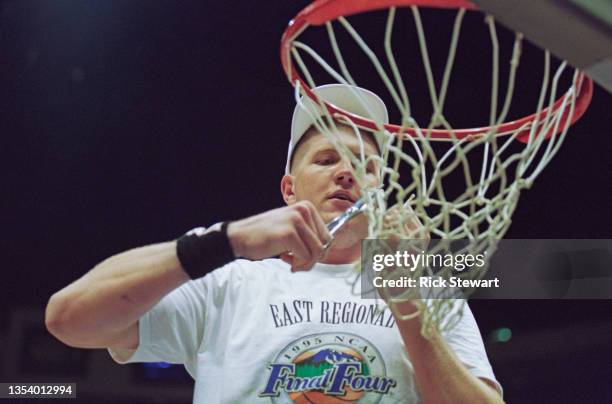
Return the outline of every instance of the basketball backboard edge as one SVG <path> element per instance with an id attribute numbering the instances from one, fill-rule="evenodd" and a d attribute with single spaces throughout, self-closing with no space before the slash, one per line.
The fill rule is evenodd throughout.
<path id="1" fill-rule="evenodd" d="M 523 33 L 527 39 L 542 48 L 548 49 L 559 58 L 582 70 L 596 82 L 612 94 L 612 2 L 607 0 L 471 0 L 484 11 L 491 14 L 503 25 L 515 31 Z"/>

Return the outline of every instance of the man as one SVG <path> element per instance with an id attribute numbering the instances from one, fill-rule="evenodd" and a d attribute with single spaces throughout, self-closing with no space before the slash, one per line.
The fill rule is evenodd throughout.
<path id="1" fill-rule="evenodd" d="M 312 126 L 312 112 L 298 106 L 294 113 L 286 173 L 281 180 L 281 191 L 287 206 L 238 221 L 216 225 L 206 231 L 198 229 L 174 241 L 129 250 L 105 260 L 81 278 L 50 297 L 45 320 L 49 331 L 69 346 L 88 348 L 107 348 L 119 363 L 154 361 L 182 363 L 195 380 L 194 403 L 315 402 L 335 403 L 362 402 L 501 403 L 501 389 L 490 368 L 478 329 L 469 308 L 453 332 L 426 339 L 421 335 L 419 318 L 398 322 L 389 309 L 379 310 L 379 302 L 362 299 L 354 293 L 350 279 L 353 262 L 360 258 L 360 241 L 367 234 L 364 216 L 347 223 L 324 252 L 324 245 L 331 239 L 325 224 L 342 213 L 358 199 L 361 191 L 348 161 L 337 152 L 332 143 Z M 330 85 L 315 89 L 318 95 L 344 109 L 385 121 L 388 115 L 382 101 L 370 91 L 341 85 Z M 379 139 L 367 134 L 358 137 L 351 127 L 338 124 L 337 138 L 352 154 L 371 156 L 380 153 Z M 363 181 L 374 186 L 380 180 L 375 166 L 370 166 Z M 414 312 L 415 306 L 407 301 L 401 309 Z M 359 92 L 361 101 L 356 102 L 355 91 Z"/>

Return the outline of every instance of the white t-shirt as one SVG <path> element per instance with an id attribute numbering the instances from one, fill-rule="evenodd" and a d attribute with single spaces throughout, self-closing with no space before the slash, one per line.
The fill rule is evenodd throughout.
<path id="1" fill-rule="evenodd" d="M 261 261 L 237 260 L 199 279 L 188 282 L 165 297 L 139 320 L 140 343 L 129 359 L 110 352 L 118 363 L 163 361 L 183 364 L 195 381 L 194 403 L 290 403 L 320 402 L 324 395 L 335 396 L 346 402 L 373 403 L 420 403 L 411 365 L 393 317 L 388 309 L 380 301 L 363 299 L 354 292 L 351 280 L 351 265 L 317 264 L 311 271 L 292 273 L 289 266 L 278 258 Z M 488 361 L 477 325 L 470 310 L 466 307 L 461 321 L 445 339 L 460 360 L 473 375 L 493 381 L 501 391 Z"/>

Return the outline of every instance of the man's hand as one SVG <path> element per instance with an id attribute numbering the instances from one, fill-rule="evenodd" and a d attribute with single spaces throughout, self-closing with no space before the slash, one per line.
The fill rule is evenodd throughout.
<path id="1" fill-rule="evenodd" d="M 426 249 L 430 239 L 430 235 L 410 206 L 397 204 L 388 210 L 385 215 L 383 224 L 384 236 L 389 247 L 395 250 L 406 250 L 411 254 L 417 254 Z M 378 288 L 379 295 L 383 298 L 399 321 L 404 318 L 411 318 L 417 315 L 420 309 L 420 292 L 418 288 L 398 287 L 387 287 Z M 414 272 L 400 268 L 386 268 L 382 274 L 383 278 L 389 280 L 398 280 L 405 276 L 412 277 Z"/>
<path id="2" fill-rule="evenodd" d="M 292 205 L 276 209 L 238 221 L 230 223 L 227 229 L 229 239 L 236 256 L 255 260 L 280 255 L 281 259 L 291 265 L 293 270 L 308 270 L 315 264 L 320 257 L 324 245 L 331 238 L 325 224 L 313 205 L 308 201 L 302 201 Z"/>
<path id="3" fill-rule="evenodd" d="M 408 204 L 402 205 L 396 204 L 385 213 L 383 228 L 388 231 L 392 231 L 396 235 L 401 235 L 402 238 L 411 239 L 417 239 L 430 240 L 430 234 L 421 222 L 416 214 Z"/>

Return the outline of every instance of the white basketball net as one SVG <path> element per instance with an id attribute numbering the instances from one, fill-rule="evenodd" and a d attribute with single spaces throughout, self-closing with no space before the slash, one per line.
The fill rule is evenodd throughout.
<path id="1" fill-rule="evenodd" d="M 384 130 L 382 122 L 377 122 L 378 135 L 387 138 L 382 157 L 370 157 L 378 160 L 382 169 L 384 195 L 370 196 L 380 200 L 368 204 L 369 231 L 368 238 L 387 238 L 391 236 L 405 239 L 432 238 L 470 240 L 464 251 L 477 254 L 487 251 L 489 258 L 508 229 L 521 192 L 530 186 L 559 150 L 569 128 L 569 119 L 561 126 L 563 112 L 568 108 L 573 115 L 577 92 L 577 71 L 573 75 L 573 84 L 563 97 L 563 106 L 511 131 L 499 134 L 496 128 L 507 120 L 512 100 L 517 69 L 521 56 L 522 35 L 516 33 L 504 96 L 500 98 L 499 79 L 499 43 L 493 18 L 486 16 L 492 49 L 492 83 L 490 97 L 489 130 L 479 136 L 458 137 L 444 114 L 445 98 L 451 82 L 454 61 L 465 10 L 457 11 L 443 76 L 436 82 L 431 66 L 424 32 L 418 8 L 413 6 L 411 10 L 417 34 L 433 112 L 428 123 L 416 122 L 411 113 L 410 93 L 404 84 L 401 68 L 397 64 L 392 45 L 396 8 L 389 8 L 381 59 L 362 38 L 345 17 L 324 24 L 336 60 L 326 61 L 311 47 L 295 38 L 291 47 L 292 60 L 310 89 L 329 82 L 316 82 L 305 62 L 305 54 L 337 82 L 360 87 L 347 68 L 335 31 L 338 25 L 348 33 L 370 61 L 401 114 L 401 129 L 414 129 L 414 135 L 396 135 Z M 422 296 L 427 303 L 419 303 L 424 335 L 432 326 L 442 330 L 451 328 L 461 316 L 456 300 Z M 313 116 L 316 128 L 331 139 L 341 154 L 352 161 L 356 180 L 364 190 L 367 160 L 362 156 L 357 158 L 335 139 L 335 121 L 321 103 L 322 116 Z M 544 52 L 542 83 L 536 110 L 541 111 L 555 102 L 560 76 L 567 66 L 563 62 L 555 72 L 551 72 L 551 56 Z M 424 267 L 415 271 L 396 271 L 391 277 L 406 276 L 416 278 L 426 274 L 429 269 Z M 385 224 L 385 218 L 389 219 L 390 199 L 403 208 L 395 211 L 395 224 Z M 446 139 L 436 139 L 429 133 L 434 128 L 447 129 L 451 135 Z M 391 309 L 398 310 L 395 303 L 414 296 L 405 295 L 387 299 Z M 303 103 L 304 88 L 295 82 L 295 95 L 298 103 Z M 482 276 L 484 272 L 480 270 L 460 275 L 469 277 Z M 358 128 L 349 119 L 342 119 L 343 123 L 351 125 L 358 134 Z M 422 226 L 405 226 L 418 220 Z M 450 274 L 452 269 L 447 267 L 441 276 Z M 525 137 L 521 143 L 517 138 L 522 131 Z M 395 312 L 407 319 L 411 314 Z M 551 131 L 558 134 L 546 138 Z"/>

